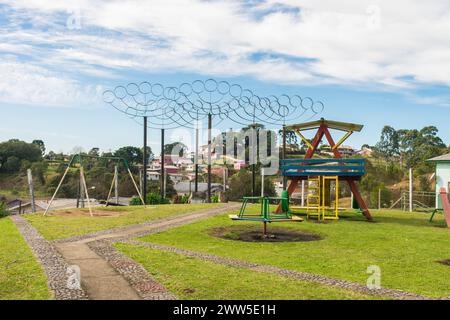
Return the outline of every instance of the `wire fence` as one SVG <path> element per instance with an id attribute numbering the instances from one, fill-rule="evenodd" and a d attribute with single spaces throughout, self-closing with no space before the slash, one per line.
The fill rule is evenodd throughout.
<path id="1" fill-rule="evenodd" d="M 413 191 L 412 196 L 411 203 L 413 211 L 422 211 L 426 212 L 435 210 L 436 204 L 436 193 L 427 191 Z M 409 191 L 401 191 L 400 196 L 393 203 L 389 208 L 392 209 L 399 209 L 405 211 L 410 211 L 410 196 Z"/>

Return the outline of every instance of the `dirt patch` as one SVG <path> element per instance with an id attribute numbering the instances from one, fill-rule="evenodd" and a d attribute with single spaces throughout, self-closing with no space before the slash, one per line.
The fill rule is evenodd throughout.
<path id="1" fill-rule="evenodd" d="M 224 227 L 216 227 L 208 230 L 209 235 L 224 239 L 231 240 L 249 242 L 302 242 L 317 241 L 323 239 L 320 235 L 281 227 L 271 227 L 269 224 L 268 231 L 268 236 L 263 235 L 262 223 L 261 226 L 251 225 L 236 225 Z"/>
<path id="2" fill-rule="evenodd" d="M 448 266 L 450 266 L 450 259 L 445 259 L 447 260 L 443 260 L 437 261 L 438 263 Z"/>
<path id="3" fill-rule="evenodd" d="M 48 215 L 55 216 L 64 216 L 71 217 L 90 216 L 89 210 L 71 209 L 69 210 L 64 210 L 52 212 Z M 97 210 L 93 209 L 92 213 L 94 217 L 116 217 L 121 215 L 121 213 L 120 212 L 105 210 Z"/>

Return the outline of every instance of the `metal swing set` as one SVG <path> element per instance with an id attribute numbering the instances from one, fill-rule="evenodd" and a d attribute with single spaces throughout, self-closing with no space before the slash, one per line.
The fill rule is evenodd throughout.
<path id="1" fill-rule="evenodd" d="M 102 160 L 111 160 L 116 162 L 115 167 L 114 174 L 109 191 L 106 201 L 105 206 L 109 206 L 113 188 L 115 188 L 116 200 L 116 205 L 118 198 L 118 184 L 119 172 L 118 168 L 121 162 L 126 169 L 132 181 L 136 191 L 140 198 L 141 202 L 145 207 L 145 202 L 143 197 L 134 179 L 130 169 L 126 160 L 122 158 L 118 157 L 104 156 L 94 156 L 82 154 L 73 155 L 66 168 L 58 184 L 56 189 L 49 202 L 43 216 L 46 216 L 49 211 L 52 204 L 71 167 L 72 167 L 78 164 L 78 167 L 80 179 L 80 194 L 77 196 L 85 197 L 86 199 L 89 211 L 91 218 L 93 214 L 84 172 L 84 165 L 83 158 L 95 159 Z M 78 197 L 77 202 L 78 204 L 79 199 Z"/>

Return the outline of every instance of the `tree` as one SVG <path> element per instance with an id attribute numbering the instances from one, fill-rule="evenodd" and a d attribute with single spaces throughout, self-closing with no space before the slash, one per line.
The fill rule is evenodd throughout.
<path id="1" fill-rule="evenodd" d="M 389 126 L 384 126 L 382 130 L 381 135 L 380 141 L 376 145 L 376 149 L 384 158 L 391 161 L 394 157 L 399 155 L 399 135 L 397 131 L 393 127 Z"/>
<path id="2" fill-rule="evenodd" d="M 137 164 L 142 162 L 143 156 L 142 150 L 139 148 L 131 146 L 126 146 L 120 148 L 114 152 L 114 156 L 122 158 L 126 160 L 130 165 L 133 164 Z"/>
<path id="3" fill-rule="evenodd" d="M 406 129 L 399 130 L 397 131 L 399 138 L 399 148 L 401 156 L 406 160 L 406 165 L 409 167 L 415 167 L 419 165 L 424 165 L 424 161 L 429 158 L 442 154 L 446 149 L 446 147 L 441 138 L 437 136 L 438 130 L 435 126 L 427 126 L 420 130 L 414 129 L 410 130 Z"/>
<path id="4" fill-rule="evenodd" d="M 298 144 L 298 137 L 295 131 L 286 129 L 285 131 L 286 135 L 286 143 L 289 144 Z M 281 128 L 278 133 L 279 133 L 279 136 L 282 142 L 283 139 L 283 131 Z"/>
<path id="5" fill-rule="evenodd" d="M 100 149 L 97 147 L 95 147 L 91 149 L 88 153 L 88 155 L 98 157 L 100 153 L 99 152 Z"/>
<path id="6" fill-rule="evenodd" d="M 33 144 L 37 145 L 40 149 L 43 156 L 45 155 L 45 145 L 43 141 L 41 140 L 33 140 L 32 143 Z"/>
<path id="7" fill-rule="evenodd" d="M 227 199 L 234 201 L 240 200 L 245 196 L 251 196 L 252 192 L 252 173 L 244 169 L 242 169 L 238 172 L 229 178 L 228 184 L 229 188 L 226 192 Z M 276 196 L 275 188 L 274 184 L 266 176 L 265 180 L 264 193 L 265 196 Z M 256 175 L 256 188 L 255 192 L 259 195 L 261 194 L 261 175 Z"/>
<path id="8" fill-rule="evenodd" d="M 20 168 L 20 163 L 22 160 L 26 160 L 32 163 L 33 162 L 42 161 L 42 152 L 40 148 L 35 144 L 31 143 L 27 143 L 16 139 L 13 139 L 5 142 L 0 143 L 0 171 L 5 170 L 9 172 L 17 172 Z"/>

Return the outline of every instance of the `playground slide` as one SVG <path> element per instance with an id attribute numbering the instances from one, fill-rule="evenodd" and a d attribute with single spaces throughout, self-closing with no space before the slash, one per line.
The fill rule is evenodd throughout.
<path id="1" fill-rule="evenodd" d="M 445 188 L 441 188 L 440 190 L 440 194 L 442 205 L 444 215 L 448 228 L 450 228 L 450 204 L 448 200 L 447 193 Z"/>

